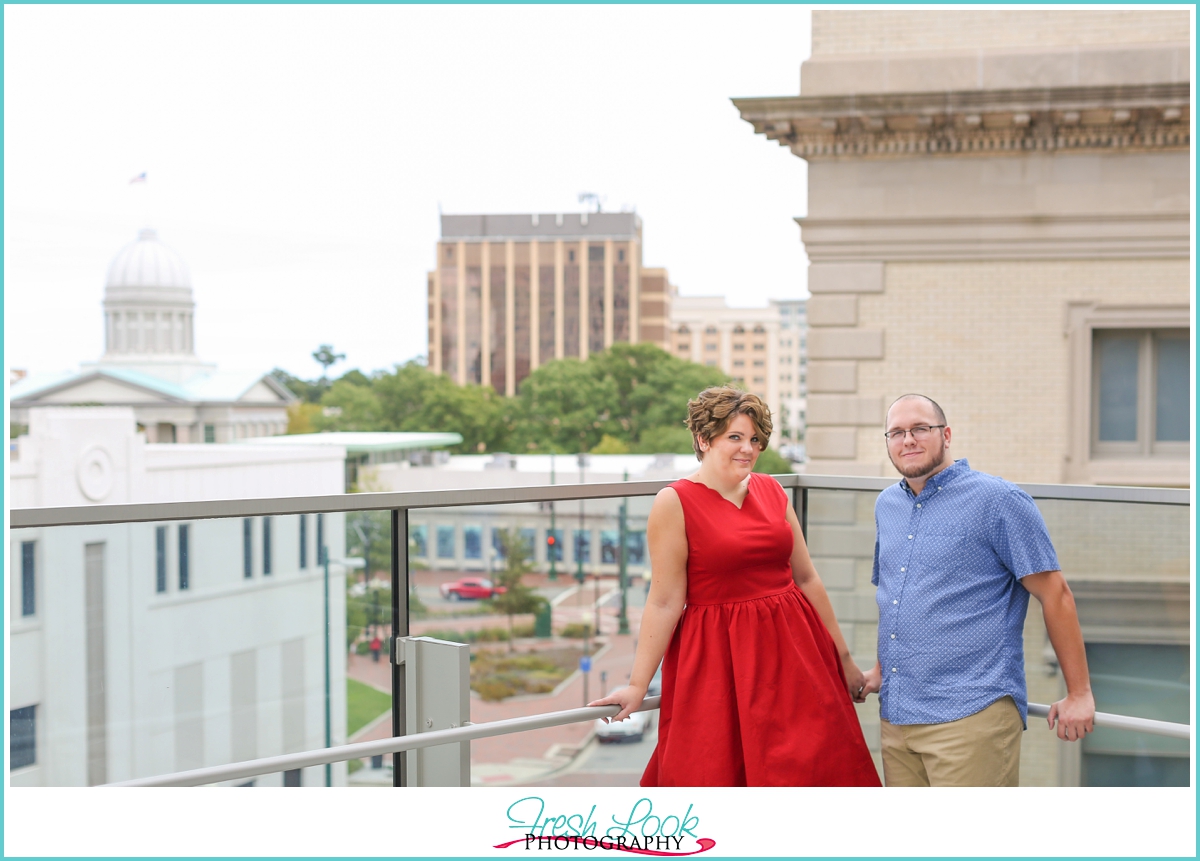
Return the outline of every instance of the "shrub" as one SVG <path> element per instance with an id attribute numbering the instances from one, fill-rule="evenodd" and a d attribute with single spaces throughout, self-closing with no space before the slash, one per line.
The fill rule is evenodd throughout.
<path id="1" fill-rule="evenodd" d="M 583 639 L 591 636 L 591 628 L 589 623 L 570 623 L 562 627 L 560 632 L 561 636 L 568 638 L 573 638 Z"/>

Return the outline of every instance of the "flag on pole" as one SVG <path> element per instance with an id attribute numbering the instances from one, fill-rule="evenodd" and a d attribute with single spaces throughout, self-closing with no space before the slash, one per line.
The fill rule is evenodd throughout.
<path id="1" fill-rule="evenodd" d="M 147 178 L 147 172 L 143 172 L 130 180 L 130 184 L 141 183 L 146 182 Z"/>

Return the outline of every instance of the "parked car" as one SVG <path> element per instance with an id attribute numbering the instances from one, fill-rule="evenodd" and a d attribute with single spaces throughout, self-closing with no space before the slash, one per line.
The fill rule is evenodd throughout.
<path id="1" fill-rule="evenodd" d="M 623 721 L 606 723 L 603 719 L 596 720 L 595 735 L 600 743 L 620 742 L 624 741 L 639 742 L 643 739 L 644 733 L 651 725 L 650 712 L 635 712 Z M 621 688 L 617 687 L 608 693 L 612 694 Z"/>
<path id="2" fill-rule="evenodd" d="M 443 584 L 439 587 L 442 597 L 452 601 L 463 600 L 488 599 L 505 592 L 505 587 L 496 585 L 488 579 L 479 577 L 466 577 Z"/>
<path id="3" fill-rule="evenodd" d="M 661 696 L 662 692 L 662 666 L 661 662 L 648 685 L 646 697 L 655 696 Z"/>

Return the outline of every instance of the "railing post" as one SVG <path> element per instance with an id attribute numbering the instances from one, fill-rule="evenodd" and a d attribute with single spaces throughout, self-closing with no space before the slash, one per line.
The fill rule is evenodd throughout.
<path id="1" fill-rule="evenodd" d="M 804 536 L 807 543 L 808 537 L 808 496 L 809 490 L 805 487 L 794 487 L 792 491 L 793 497 L 793 506 L 798 518 L 803 536 Z"/>
<path id="2" fill-rule="evenodd" d="M 392 675 L 392 736 L 402 736 L 406 734 L 407 717 L 406 712 L 406 693 L 407 689 L 406 670 L 402 655 L 397 654 L 396 642 L 398 638 L 409 637 L 409 597 L 410 579 L 408 546 L 409 524 L 409 508 L 391 510 L 391 635 L 389 639 L 389 651 Z M 393 787 L 408 786 L 406 755 L 393 753 Z"/>

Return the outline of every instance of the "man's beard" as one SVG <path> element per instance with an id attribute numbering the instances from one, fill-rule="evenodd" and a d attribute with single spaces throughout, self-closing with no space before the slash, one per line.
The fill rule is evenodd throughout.
<path id="1" fill-rule="evenodd" d="M 916 463 L 902 464 L 889 450 L 889 458 L 896 469 L 904 478 L 915 478 L 927 473 L 943 462 L 945 451 L 945 443 L 944 438 L 939 438 L 939 446 L 936 452 L 926 451 L 926 459 Z"/>

